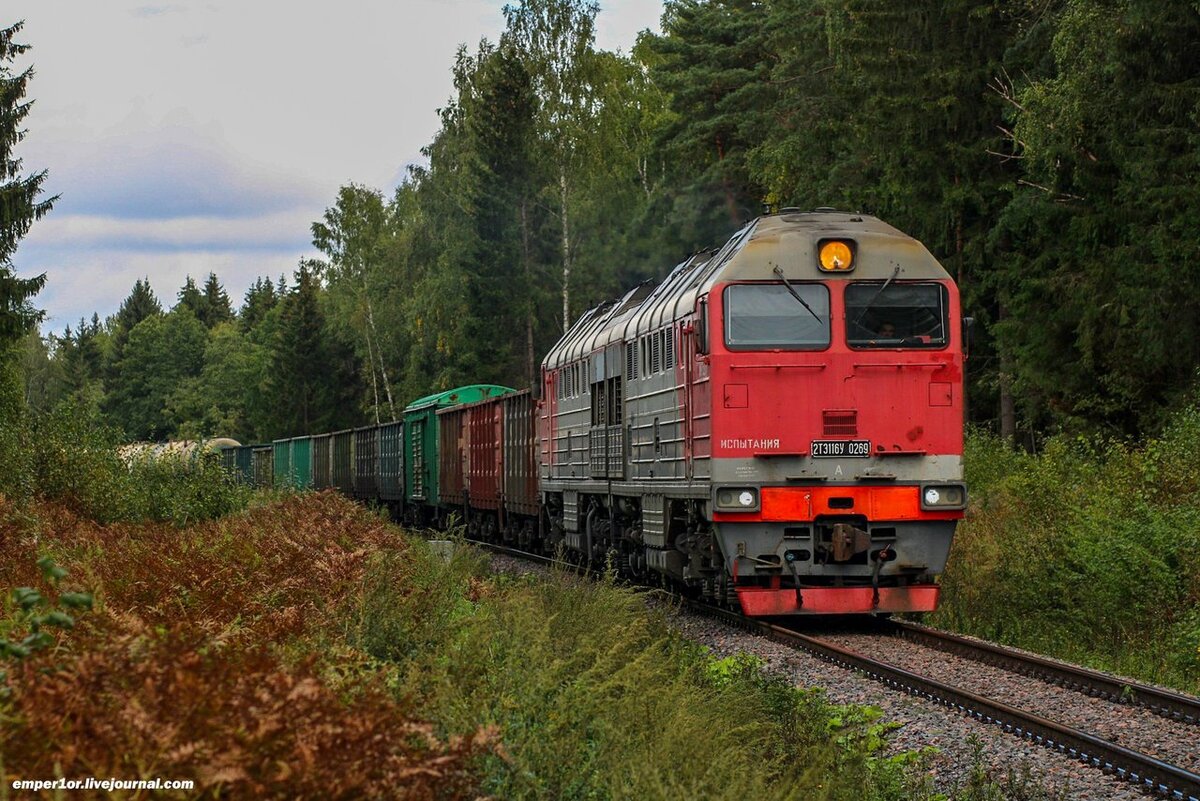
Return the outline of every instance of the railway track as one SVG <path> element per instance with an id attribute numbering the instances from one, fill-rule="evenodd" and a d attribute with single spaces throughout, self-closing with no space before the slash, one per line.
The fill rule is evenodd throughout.
<path id="1" fill-rule="evenodd" d="M 1125 682 L 1105 674 L 992 644 L 907 622 L 895 622 L 891 624 L 895 635 L 944 651 L 998 667 L 1115 703 L 1136 705 L 1177 722 L 1200 725 L 1200 700 L 1152 686 L 1131 682 Z"/>
<path id="2" fill-rule="evenodd" d="M 756 633 L 899 690 L 949 708 L 980 721 L 1000 726 L 1004 731 L 1118 777 L 1150 793 L 1184 801 L 1200 801 L 1200 775 L 1094 735 L 992 698 L 889 664 L 833 642 L 683 597 L 682 603 L 688 609 Z M 1200 725 L 1200 700 L 1141 684 L 1124 682 L 1097 672 L 906 622 L 889 622 L 879 628 L 882 635 L 906 638 L 918 643 L 1118 704 L 1133 704 L 1180 723 Z M 546 564 L 556 563 L 550 558 L 484 542 L 471 542 L 490 550 Z"/>

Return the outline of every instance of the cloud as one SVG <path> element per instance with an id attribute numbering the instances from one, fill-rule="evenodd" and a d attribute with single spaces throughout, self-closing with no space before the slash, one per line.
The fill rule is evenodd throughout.
<path id="1" fill-rule="evenodd" d="M 161 16 L 165 14 L 176 13 L 186 10 L 181 6 L 177 5 L 147 5 L 134 8 L 129 12 L 131 16 L 138 18 L 148 18 Z"/>
<path id="2" fill-rule="evenodd" d="M 328 198 L 328 187 L 280 169 L 238 157 L 225 143 L 218 126 L 198 124 L 181 112 L 161 124 L 149 127 L 134 118 L 120 128 L 92 138 L 70 150 L 58 149 L 50 163 L 46 191 L 63 195 L 57 209 L 61 213 L 149 219 L 196 216 L 240 217 L 249 214 L 272 213 L 321 203 Z"/>
<path id="3" fill-rule="evenodd" d="M 52 215 L 40 221 L 26 244 L 35 244 L 42 253 L 106 250 L 153 250 L 172 251 L 206 249 L 217 251 L 260 251 L 305 249 L 310 242 L 309 228 L 313 220 L 309 210 L 302 209 L 257 216 L 232 219 L 208 216 L 193 216 L 164 219 L 131 219 L 94 215 Z"/>

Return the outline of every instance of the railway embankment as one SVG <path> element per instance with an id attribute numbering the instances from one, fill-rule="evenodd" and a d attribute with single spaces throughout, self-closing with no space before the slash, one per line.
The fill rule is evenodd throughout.
<path id="1" fill-rule="evenodd" d="M 735 797 L 885 799 L 921 796 L 922 754 L 885 751 L 884 727 L 869 710 L 836 706 L 761 669 L 752 659 L 715 657 L 673 629 L 630 590 L 560 574 L 534 578 L 492 573 L 478 551 L 459 547 L 449 560 L 374 514 L 332 493 L 263 500 L 250 509 L 196 524 L 118 522 L 101 524 L 56 502 L 27 507 L 0 504 L 0 586 L 6 595 L 0 625 L 6 651 L 0 661 L 3 797 L 16 797 L 11 780 L 83 776 L 193 780 L 197 787 L 175 797 L 388 798 Z"/>

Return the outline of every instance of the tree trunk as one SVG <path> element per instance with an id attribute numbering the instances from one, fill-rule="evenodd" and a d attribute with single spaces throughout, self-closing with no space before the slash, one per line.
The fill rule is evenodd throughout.
<path id="1" fill-rule="evenodd" d="M 365 276 L 364 277 L 364 297 L 367 309 L 368 323 L 370 334 L 374 335 L 376 348 L 374 349 L 378 352 L 379 368 L 389 409 L 390 420 L 395 422 L 396 418 L 395 406 L 389 378 L 387 374 L 379 338 L 373 315 L 373 306 L 369 296 L 366 291 Z"/>
<path id="2" fill-rule="evenodd" d="M 375 361 L 371 338 L 369 329 L 365 336 L 366 344 L 368 349 L 369 369 L 373 400 L 373 407 L 375 414 L 375 421 L 376 425 L 380 425 L 379 406 L 379 398 L 375 367 Z"/>
<path id="3" fill-rule="evenodd" d="M 1000 432 L 1003 439 L 1009 442 L 1012 447 L 1016 447 L 1015 400 L 1012 393 L 1013 360 L 1003 343 L 997 343 L 1000 354 L 1000 366 L 999 377 Z M 1006 316 L 1004 303 L 1000 303 L 998 310 L 998 319 L 1002 321 Z"/>
<path id="4" fill-rule="evenodd" d="M 534 316 L 535 310 L 531 290 L 533 280 L 531 263 L 529 230 L 528 223 L 528 201 L 523 197 L 520 204 L 520 210 L 522 241 L 522 258 L 525 283 L 529 297 L 526 304 L 526 367 L 528 383 L 531 388 L 535 387 L 537 383 L 535 355 L 534 330 Z"/>
<path id="5" fill-rule="evenodd" d="M 571 270 L 570 235 L 569 236 L 568 202 L 569 196 L 567 178 L 565 170 L 560 167 L 560 189 L 561 211 L 560 219 L 561 223 L 561 242 L 563 266 L 562 294 L 563 324 L 564 333 L 569 329 L 571 320 L 570 313 L 569 286 Z"/>

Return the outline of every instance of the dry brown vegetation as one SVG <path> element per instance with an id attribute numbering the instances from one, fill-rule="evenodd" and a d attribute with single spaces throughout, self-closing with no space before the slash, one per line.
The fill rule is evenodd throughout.
<path id="1" fill-rule="evenodd" d="M 384 549 L 399 553 L 396 562 L 403 571 L 405 544 L 393 528 L 344 499 L 328 494 L 289 499 L 236 516 L 183 529 L 164 524 L 95 525 L 60 507 L 40 507 L 33 527 L 0 500 L 0 587 L 37 586 L 50 598 L 57 592 L 40 576 L 35 559 L 49 552 L 69 573 L 62 587 L 95 592 L 97 605 L 52 647 L 7 665 L 7 698 L 0 700 L 0 749 L 7 788 L 15 778 L 97 777 L 195 779 L 200 796 L 238 798 L 470 798 L 477 795 L 477 772 L 470 769 L 475 756 L 495 750 L 495 731 L 483 728 L 468 736 L 439 740 L 420 712 L 382 686 L 386 671 L 362 670 L 363 654 L 326 644 L 339 641 L 338 620 L 353 604 L 373 555 Z M 10 603 L 0 623 L 12 629 L 16 617 Z"/>

